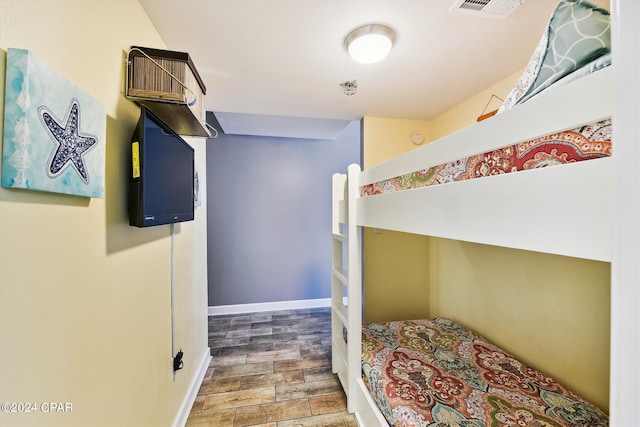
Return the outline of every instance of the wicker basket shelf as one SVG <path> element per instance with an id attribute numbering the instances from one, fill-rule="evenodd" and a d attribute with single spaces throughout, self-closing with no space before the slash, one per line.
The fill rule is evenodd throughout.
<path id="1" fill-rule="evenodd" d="M 210 137 L 210 133 L 204 126 L 202 121 L 204 116 L 203 97 L 206 93 L 206 88 L 195 67 L 188 53 L 142 47 L 132 46 L 127 59 L 127 74 L 126 97 L 146 106 L 178 134 L 203 137 Z"/>

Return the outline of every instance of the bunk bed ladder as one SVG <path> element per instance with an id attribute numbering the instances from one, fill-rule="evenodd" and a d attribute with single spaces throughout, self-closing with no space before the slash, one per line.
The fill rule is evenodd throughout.
<path id="1" fill-rule="evenodd" d="M 347 410 L 352 413 L 356 410 L 357 380 L 360 376 L 361 354 L 362 291 L 361 268 L 361 228 L 356 225 L 355 216 L 355 201 L 358 196 L 357 174 L 361 170 L 357 164 L 348 167 L 348 176 L 343 174 L 334 174 L 332 184 L 332 300 L 331 304 L 332 322 L 332 368 L 339 378 L 347 397 Z M 347 197 L 345 200 L 345 185 L 348 181 Z M 355 366 L 358 369 L 348 369 Z"/>

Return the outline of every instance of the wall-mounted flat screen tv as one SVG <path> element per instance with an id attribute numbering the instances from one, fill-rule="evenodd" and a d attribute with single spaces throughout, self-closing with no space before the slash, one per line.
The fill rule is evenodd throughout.
<path id="1" fill-rule="evenodd" d="M 194 149 L 147 108 L 141 105 L 141 114 L 131 142 L 130 186 L 129 195 L 129 224 L 137 227 L 146 227 L 194 220 Z"/>

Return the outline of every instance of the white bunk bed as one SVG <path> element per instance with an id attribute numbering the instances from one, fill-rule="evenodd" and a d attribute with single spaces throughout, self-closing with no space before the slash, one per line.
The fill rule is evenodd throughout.
<path id="1" fill-rule="evenodd" d="M 530 170 L 365 197 L 361 197 L 360 188 L 366 185 L 467 156 L 611 117 L 613 109 L 613 67 L 608 67 L 498 115 L 362 172 L 358 165 L 350 165 L 347 175 L 335 174 L 333 178 L 333 263 L 332 302 L 333 370 L 339 377 L 347 396 L 348 410 L 356 413 L 361 425 L 367 427 L 388 425 L 373 401 L 362 379 L 361 352 L 361 330 L 362 326 L 361 227 L 372 227 L 603 261 L 612 261 L 613 229 L 613 159 L 609 157 L 539 169 Z M 464 206 L 479 205 L 488 194 L 492 198 L 490 215 L 480 215 Z M 561 222 L 557 218 L 572 218 L 571 222 Z M 560 115 L 557 105 L 564 106 Z"/>
<path id="2" fill-rule="evenodd" d="M 362 378 L 362 258 L 361 253 L 362 227 L 386 229 L 595 260 L 612 263 L 613 280 L 620 277 L 621 285 L 612 282 L 611 426 L 640 426 L 638 368 L 639 340 L 637 305 L 637 268 L 626 253 L 638 255 L 638 244 L 613 226 L 622 218 L 636 220 L 629 229 L 632 236 L 638 237 L 638 218 L 632 219 L 627 212 L 638 212 L 638 194 L 617 195 L 621 173 L 614 169 L 614 156 L 581 162 L 370 196 L 360 196 L 362 187 L 429 167 L 608 118 L 613 118 L 615 134 L 624 138 L 638 137 L 638 125 L 628 114 L 638 111 L 638 94 L 630 96 L 613 76 L 624 76 L 631 81 L 634 74 L 625 70 L 619 73 L 611 66 L 541 95 L 512 109 L 365 171 L 352 164 L 346 174 L 335 174 L 333 178 L 332 228 L 333 240 L 332 317 L 333 372 L 338 375 L 347 396 L 348 411 L 355 413 L 362 427 L 389 426 L 371 395 Z M 638 70 L 637 44 L 625 43 L 630 59 L 619 60 L 632 70 Z M 486 194 L 491 196 L 491 212 L 481 216 L 463 206 L 480 205 Z M 639 36 L 633 17 L 616 19 L 626 29 L 622 34 Z M 619 7 L 638 17 L 638 4 L 623 1 Z M 620 339 L 624 331 L 632 333 L 627 344 Z M 624 159 L 623 164 L 637 166 L 637 160 Z M 572 222 L 559 224 L 557 218 L 571 218 Z M 528 225 L 524 231 L 513 218 Z M 633 322 L 630 326 L 621 324 L 627 317 Z M 636 181 L 624 188 L 638 189 Z M 637 93 L 638 83 L 633 81 L 633 88 Z M 635 148 L 625 152 L 638 154 Z M 637 179 L 635 170 L 629 174 Z"/>

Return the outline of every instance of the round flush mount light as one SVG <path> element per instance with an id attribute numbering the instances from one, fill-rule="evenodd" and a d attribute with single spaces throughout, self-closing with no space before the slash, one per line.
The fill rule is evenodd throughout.
<path id="1" fill-rule="evenodd" d="M 385 58 L 391 49 L 396 38 L 396 34 L 394 30 L 388 26 L 381 24 L 368 24 L 359 27 L 350 32 L 346 37 L 344 42 L 349 55 L 356 61 L 365 64 L 369 64 L 377 62 Z"/>

